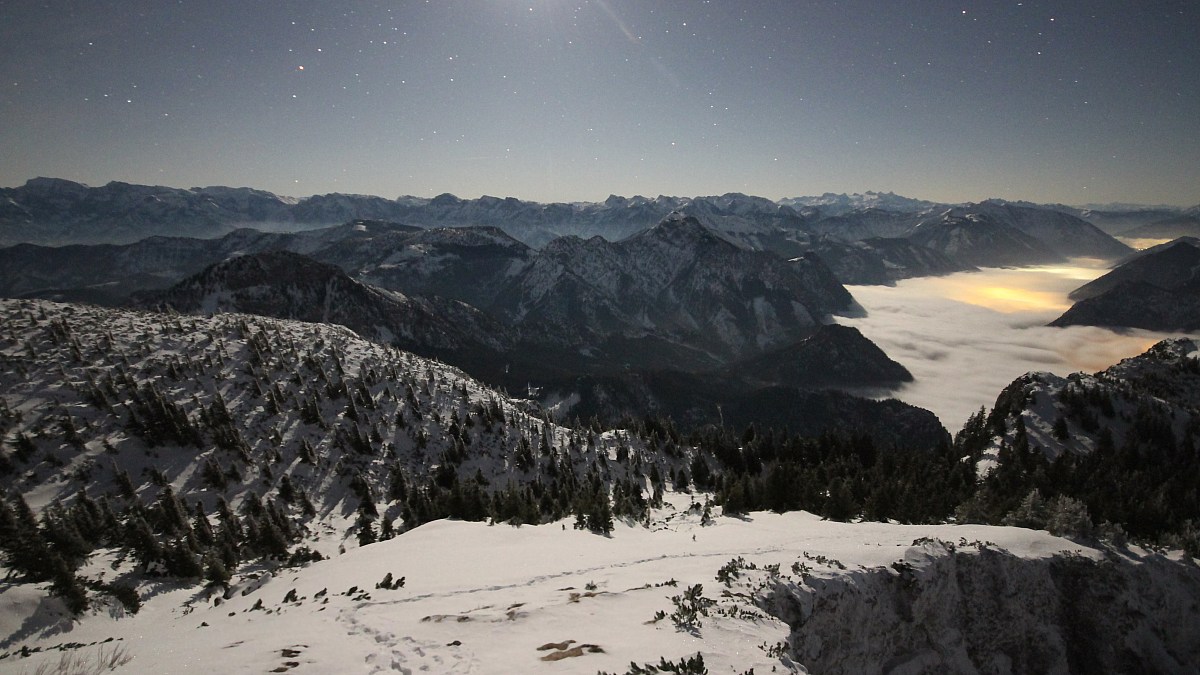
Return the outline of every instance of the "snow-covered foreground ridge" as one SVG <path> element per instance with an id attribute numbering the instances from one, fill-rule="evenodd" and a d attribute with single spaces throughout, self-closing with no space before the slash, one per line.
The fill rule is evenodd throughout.
<path id="1" fill-rule="evenodd" d="M 671 437 L 560 426 L 450 367 L 369 342 L 342 328 L 240 315 L 184 317 L 5 299 L 0 337 L 0 479 L 6 498 L 3 548 L 11 578 L 0 585 L 0 671 L 20 672 L 71 654 L 90 658 L 101 645 L 131 658 L 129 672 L 477 672 L 651 672 L 629 664 L 704 664 L 709 672 L 1194 672 L 1200 665 L 1200 572 L 1191 560 L 1143 551 L 1098 549 L 1016 527 L 828 523 L 804 512 L 726 516 L 705 495 L 680 492 L 713 459 Z M 71 561 L 47 573 L 17 540 Z M 520 526 L 440 519 L 448 511 L 472 518 L 545 524 Z M 311 546 L 331 559 L 305 564 L 295 548 Z M 576 530 L 570 513 L 611 536 Z M 123 601 L 117 587 L 134 587 L 141 606 Z M 932 475 L 924 474 L 918 490 L 937 495 Z"/>
<path id="2" fill-rule="evenodd" d="M 53 616 L 54 600 L 35 601 L 26 587 L 9 586 L 0 591 L 0 642 L 6 650 L 71 643 L 87 645 L 111 638 L 132 657 L 127 672 L 205 672 L 219 663 L 222 672 L 625 673 L 634 664 L 674 662 L 700 654 L 710 673 L 779 672 L 861 673 L 884 672 L 1193 672 L 1200 664 L 1200 572 L 1193 562 L 1134 549 L 1117 554 L 1020 528 L 833 523 L 805 513 L 756 513 L 743 519 L 720 517 L 706 527 L 684 497 L 658 511 L 650 528 L 618 525 L 611 538 L 578 531 L 560 523 L 518 527 L 439 520 L 383 542 L 305 567 L 243 576 L 225 594 L 163 584 L 134 617 L 95 612 L 74 621 Z M 0 661 L 0 669 L 18 669 L 61 658 L 49 650 L 24 659 L 14 654 Z"/>

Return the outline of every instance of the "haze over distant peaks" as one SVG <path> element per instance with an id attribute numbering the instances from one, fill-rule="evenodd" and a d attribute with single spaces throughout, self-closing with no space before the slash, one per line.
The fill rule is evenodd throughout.
<path id="1" fill-rule="evenodd" d="M 895 211 L 918 211 L 934 208 L 945 203 L 940 203 L 897 195 L 892 192 L 882 192 L 868 191 L 864 193 L 825 193 L 819 196 L 804 196 L 780 199 L 780 203 L 791 206 L 800 206 L 819 207 L 833 216 L 848 211 L 862 209 L 875 209 Z"/>
<path id="2" fill-rule="evenodd" d="M 901 218 L 917 214 L 925 216 L 956 206 L 982 206 L 945 204 L 879 192 L 789 198 L 776 201 L 739 193 L 690 197 L 611 196 L 602 202 L 538 203 L 511 197 L 460 198 L 447 192 L 432 198 L 404 196 L 393 199 L 377 196 L 333 193 L 300 198 L 279 196 L 251 188 L 214 186 L 185 189 L 112 182 L 98 188 L 57 178 L 33 178 L 20 187 L 0 188 L 0 245 L 25 242 L 58 245 L 72 243 L 128 243 L 152 235 L 212 237 L 246 225 L 275 230 L 292 230 L 331 225 L 358 219 L 383 220 L 423 227 L 486 225 L 498 227 L 530 245 L 541 246 L 557 236 L 572 234 L 586 237 L 598 234 L 615 241 L 651 226 L 675 210 L 697 217 L 712 228 L 746 237 L 814 230 L 822 221 L 837 217 Z M 1190 214 L 1182 209 L 1152 210 L 1139 209 L 1128 214 L 1102 213 L 1106 221 L 1132 227 Z M 1082 216 L 1085 210 L 1056 205 L 1030 207 Z M 896 236 L 881 231 L 866 236 Z"/>

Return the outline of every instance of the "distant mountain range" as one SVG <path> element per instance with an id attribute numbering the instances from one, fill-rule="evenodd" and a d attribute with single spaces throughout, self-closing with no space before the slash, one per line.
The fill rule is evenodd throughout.
<path id="1" fill-rule="evenodd" d="M 327 226 L 360 219 L 400 222 L 425 228 L 476 226 L 495 226 L 531 245 L 540 246 L 559 236 L 571 234 L 588 237 L 598 234 L 615 241 L 652 226 L 674 210 L 700 217 L 717 230 L 737 232 L 778 228 L 802 230 L 806 221 L 817 216 L 816 210 L 799 210 L 760 198 L 737 194 L 708 197 L 612 197 L 600 203 L 540 203 L 486 196 L 468 200 L 445 194 L 432 198 L 401 197 L 393 200 L 375 196 L 331 194 L 295 199 L 247 188 L 214 187 L 183 189 L 112 182 L 97 189 L 62 179 L 35 178 L 18 188 L 0 188 L 0 244 L 35 243 L 56 245 L 78 243 L 130 243 L 149 236 L 216 237 L 243 226 L 277 230 L 296 230 Z"/>
<path id="2" fill-rule="evenodd" d="M 293 296 L 306 275 L 286 271 L 286 260 L 314 274 L 311 284 L 326 292 L 331 268 L 314 262 L 329 263 L 358 282 L 414 297 L 455 299 L 486 312 L 514 330 L 510 338 L 497 333 L 496 341 L 522 342 L 574 355 L 572 370 L 650 365 L 668 353 L 676 367 L 692 370 L 714 367 L 787 345 L 811 334 L 832 313 L 850 309 L 854 300 L 823 264 L 811 257 L 787 261 L 766 253 L 739 248 L 687 216 L 677 215 L 620 243 L 565 237 L 537 251 L 493 228 L 438 228 L 423 231 L 363 221 L 337 230 L 287 235 L 238 232 L 216 240 L 190 240 L 186 246 L 191 266 L 230 257 L 231 250 L 244 255 L 277 250 L 305 250 L 314 261 L 276 256 L 253 264 L 232 259 L 163 297 L 166 302 L 181 302 L 190 311 L 210 310 L 233 300 L 232 292 L 245 286 L 244 270 L 254 271 L 254 283 L 282 288 Z M 144 269 L 145 258 L 167 261 L 153 272 L 164 276 L 183 271 L 174 258 L 143 252 L 128 264 Z M 253 311 L 249 297 L 240 291 L 242 311 Z M 110 264 L 104 268 L 113 282 L 122 274 Z M 293 303 L 286 298 L 274 305 L 287 308 Z M 220 275 L 222 290 L 211 288 Z M 27 295 L 56 295 L 26 290 Z M 313 246 L 314 237 L 325 245 Z"/>
<path id="3" fill-rule="evenodd" d="M 417 228 L 375 221 L 356 221 L 340 226 L 294 233 L 268 233 L 243 228 L 216 239 L 155 237 L 129 245 L 15 246 L 0 250 L 0 295 L 158 308 L 187 313 L 237 312 L 344 325 L 363 336 L 451 363 L 492 384 L 520 392 L 532 385 L 545 401 L 576 401 L 559 412 L 613 420 L 651 410 L 669 412 L 685 423 L 705 423 L 726 409 L 734 419 L 761 420 L 760 408 L 740 404 L 744 397 L 774 386 L 780 400 L 830 388 L 890 388 L 912 377 L 853 328 L 825 327 L 831 314 L 854 310 L 853 298 L 818 257 L 808 254 L 789 260 L 736 245 L 690 216 L 674 213 L 651 228 L 619 242 L 567 236 L 536 250 L 495 228 Z M 924 437 L 943 433 L 931 417 Z M 818 419 L 797 419 L 797 424 L 820 425 Z M 845 411 L 862 405 L 841 403 Z"/>
<path id="4" fill-rule="evenodd" d="M 854 310 L 844 283 L 889 284 L 906 277 L 953 273 L 980 267 L 1040 264 L 1078 256 L 1121 258 L 1133 251 L 1087 221 L 1061 208 L 995 201 L 964 205 L 942 205 L 881 193 L 774 201 L 738 194 L 690 198 L 611 197 L 600 203 L 545 204 L 487 197 L 468 201 L 446 194 L 431 199 L 328 195 L 295 200 L 244 188 L 177 189 L 112 183 L 97 189 L 57 179 L 36 179 L 1 192 L 0 238 L 24 242 L 0 250 L 0 295 L 109 304 L 169 305 L 180 311 L 236 310 L 348 325 L 361 334 L 456 363 L 489 382 L 514 387 L 534 383 L 548 391 L 579 394 L 578 376 L 599 377 L 590 395 L 578 395 L 580 408 L 613 415 L 653 400 L 665 406 L 692 401 L 679 415 L 724 404 L 759 387 L 891 386 L 908 375 L 865 340 L 843 338 L 842 363 L 798 356 L 795 350 L 835 313 Z M 644 374 L 665 367 L 685 378 L 723 370 L 734 385 L 718 393 L 701 384 L 669 378 L 629 379 L 627 370 Z M 34 242 L 101 241 L 53 246 Z"/>
<path id="5" fill-rule="evenodd" d="M 822 330 L 832 314 L 856 310 L 844 283 L 890 284 L 899 279 L 997 266 L 1014 266 L 1060 261 L 1072 256 L 1123 257 L 1133 251 L 1091 224 L 1065 211 L 1001 202 L 948 206 L 877 193 L 775 201 L 738 194 L 691 198 L 611 197 L 602 203 L 544 204 L 486 197 L 468 201 L 447 194 L 431 199 L 327 195 L 297 200 L 245 188 L 172 189 L 111 183 L 99 189 L 54 179 L 37 179 L 3 192 L 0 235 L 24 242 L 0 250 L 0 296 L 174 308 L 184 312 L 239 311 L 346 325 L 365 336 L 451 362 L 494 385 L 518 389 L 533 385 L 544 397 L 575 401 L 575 411 L 614 419 L 652 406 L 699 424 L 719 410 L 748 410 L 744 397 L 778 386 L 794 393 L 832 387 L 886 389 L 912 377 L 857 332 Z M 99 240 L 106 243 L 47 246 L 37 241 Z M 125 238 L 159 232 L 126 244 Z M 726 385 L 711 386 L 714 372 Z M 317 227 L 337 218 L 344 224 Z"/>
<path id="6" fill-rule="evenodd" d="M 946 206 L 945 204 L 901 196 L 890 192 L 880 192 L 868 191 L 864 193 L 825 193 L 819 196 L 794 197 L 781 199 L 778 203 L 796 208 L 815 208 L 829 216 L 838 216 L 849 212 L 874 211 L 898 213 L 903 212 L 920 212 Z"/>
<path id="7" fill-rule="evenodd" d="M 601 237 L 613 243 L 650 228 L 674 212 L 693 217 L 725 239 L 744 247 L 793 258 L 807 252 L 823 252 L 842 283 L 891 283 L 899 279 L 988 266 L 1026 264 L 1064 256 L 1119 257 L 1130 252 L 1105 236 L 1139 228 L 1135 236 L 1150 236 L 1170 231 L 1193 235 L 1197 208 L 1182 210 L 1091 211 L 1064 206 L 995 201 L 961 205 L 940 204 L 883 193 L 790 198 L 777 201 L 735 193 L 702 197 L 610 197 L 602 202 L 540 204 L 511 198 L 483 197 L 465 200 L 446 193 L 433 198 L 402 197 L 395 199 L 360 195 L 332 194 L 296 199 L 247 188 L 210 187 L 186 189 L 113 183 L 94 188 L 62 179 L 36 178 L 16 188 L 0 188 L 0 244 L 129 244 L 154 236 L 218 238 L 240 228 L 293 233 L 360 220 L 400 223 L 412 228 L 493 227 L 531 247 L 540 248 L 561 236 Z M 949 257 L 945 260 L 916 251 L 902 251 L 906 244 L 876 243 L 851 250 L 834 245 L 881 239 L 909 241 L 916 233 L 948 219 L 969 217 L 1014 228 L 1037 240 L 1028 256 L 1011 247 L 1013 235 L 970 233 L 971 242 L 950 242 L 928 234 L 921 245 Z"/>

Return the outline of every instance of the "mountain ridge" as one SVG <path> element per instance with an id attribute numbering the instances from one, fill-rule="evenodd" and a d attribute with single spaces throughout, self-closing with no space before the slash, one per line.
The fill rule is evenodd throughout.
<path id="1" fill-rule="evenodd" d="M 17 188 L 0 188 L 0 243 L 127 243 L 155 234 L 212 237 L 255 222 L 267 229 L 304 230 L 362 219 L 401 222 L 425 228 L 491 225 L 500 228 L 536 248 L 559 236 L 574 234 L 587 238 L 598 233 L 614 242 L 654 225 L 675 210 L 695 217 L 743 242 L 763 237 L 805 237 L 812 234 L 831 234 L 853 240 L 874 236 L 899 236 L 921 219 L 948 209 L 1034 210 L 1077 217 L 1086 211 L 1065 207 L 993 200 L 976 204 L 942 204 L 881 193 L 773 200 L 737 193 L 690 197 L 611 197 L 601 202 L 543 203 L 487 196 L 468 201 L 447 193 L 433 198 L 403 196 L 392 199 L 374 196 L 331 193 L 300 198 L 282 197 L 261 190 L 215 186 L 183 189 L 112 182 L 98 188 L 60 179 L 36 178 Z M 875 219 L 861 234 L 850 232 L 866 219 Z"/>
<path id="2" fill-rule="evenodd" d="M 1076 303 L 1049 325 L 1054 326 L 1086 325 L 1139 328 L 1162 331 L 1188 331 L 1200 329 L 1200 248 L 1195 239 L 1181 238 L 1131 256 L 1108 273 L 1072 291 L 1068 297 Z"/>

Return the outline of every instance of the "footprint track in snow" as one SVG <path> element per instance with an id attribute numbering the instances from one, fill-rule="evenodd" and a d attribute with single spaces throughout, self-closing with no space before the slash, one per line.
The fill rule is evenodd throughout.
<path id="1" fill-rule="evenodd" d="M 792 546 L 770 546 L 747 550 L 734 550 L 718 552 L 674 554 L 665 554 L 633 560 L 589 567 L 536 576 L 524 581 L 507 584 L 498 584 L 440 592 L 423 593 L 397 599 L 363 601 L 355 605 L 355 609 L 393 605 L 400 605 L 434 599 L 447 599 L 463 596 L 533 587 L 546 582 L 572 577 L 588 575 L 615 569 L 624 569 L 669 560 L 694 559 L 703 558 L 726 559 L 732 557 L 784 552 L 794 550 Z"/>
<path id="2" fill-rule="evenodd" d="M 477 660 L 455 648 L 447 650 L 447 645 L 435 642 L 417 640 L 408 636 L 398 636 L 390 631 L 376 629 L 358 618 L 358 609 L 375 603 L 364 602 L 343 610 L 339 615 L 339 620 L 346 625 L 348 634 L 366 636 L 382 648 L 369 654 L 363 659 L 371 668 L 370 673 L 398 672 L 407 675 L 421 672 L 436 673 L 469 673 L 477 671 Z"/>

